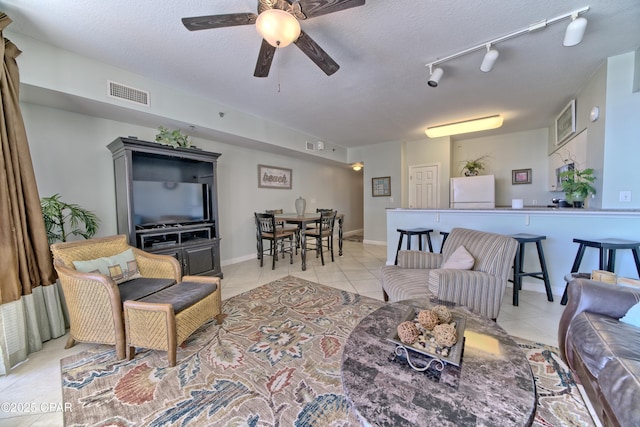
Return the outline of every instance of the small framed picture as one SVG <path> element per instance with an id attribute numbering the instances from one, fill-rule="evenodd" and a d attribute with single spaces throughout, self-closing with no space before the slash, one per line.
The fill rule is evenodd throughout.
<path id="1" fill-rule="evenodd" d="M 372 179 L 372 196 L 374 197 L 387 196 L 391 196 L 390 177 L 377 177 Z"/>
<path id="2" fill-rule="evenodd" d="M 524 169 L 512 170 L 512 185 L 519 184 L 532 184 L 532 169 Z"/>

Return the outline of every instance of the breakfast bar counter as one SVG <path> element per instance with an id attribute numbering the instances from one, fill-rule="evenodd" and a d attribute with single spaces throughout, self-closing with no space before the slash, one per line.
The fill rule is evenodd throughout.
<path id="1" fill-rule="evenodd" d="M 566 283 L 563 278 L 570 272 L 579 246 L 573 239 L 600 239 L 609 238 L 633 240 L 640 240 L 640 210 L 606 210 L 563 208 L 528 207 L 521 209 L 505 207 L 492 209 L 387 209 L 387 265 L 393 265 L 398 238 L 397 228 L 429 228 L 435 230 L 431 235 L 434 251 L 439 251 L 442 243 L 442 236 L 439 232 L 448 232 L 453 228 L 459 227 L 510 235 L 520 233 L 534 234 L 546 236 L 543 245 L 550 280 L 554 295 L 562 295 Z M 631 251 L 619 251 L 616 257 L 615 272 L 621 276 L 639 278 Z M 597 250 L 586 250 L 581 265 L 581 271 L 590 272 L 599 268 L 599 254 Z M 537 271 L 537 256 L 534 252 L 536 247 L 526 248 L 524 271 Z M 524 280 L 523 289 L 545 292 L 542 282 L 531 280 Z"/>

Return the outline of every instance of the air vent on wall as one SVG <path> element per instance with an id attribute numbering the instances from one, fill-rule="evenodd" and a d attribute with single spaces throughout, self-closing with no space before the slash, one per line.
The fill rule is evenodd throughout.
<path id="1" fill-rule="evenodd" d="M 149 92 L 138 89 L 115 82 L 111 81 L 108 81 L 108 96 L 110 97 L 128 101 L 136 104 L 148 107 L 150 106 L 149 97 Z"/>
<path id="2" fill-rule="evenodd" d="M 306 149 L 309 151 L 315 151 L 315 146 L 313 142 L 306 141 Z"/>

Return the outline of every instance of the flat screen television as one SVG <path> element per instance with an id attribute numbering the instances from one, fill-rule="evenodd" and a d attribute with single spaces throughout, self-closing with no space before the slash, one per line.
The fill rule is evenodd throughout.
<path id="1" fill-rule="evenodd" d="M 150 226 L 164 224 L 181 224 L 206 221 L 210 220 L 208 197 L 208 185 L 203 183 L 171 182 L 132 180 L 134 224 L 138 226 Z"/>

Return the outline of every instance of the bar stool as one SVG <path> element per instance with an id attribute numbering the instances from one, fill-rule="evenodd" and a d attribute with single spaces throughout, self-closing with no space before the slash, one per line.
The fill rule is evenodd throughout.
<path id="1" fill-rule="evenodd" d="M 521 289 L 522 283 L 522 277 L 532 277 L 544 281 L 548 301 L 553 303 L 553 297 L 545 260 L 541 242 L 546 239 L 546 236 L 521 233 L 510 236 L 519 242 L 514 261 L 513 270 L 513 280 L 509 280 L 513 285 L 513 306 L 519 306 L 518 293 Z M 525 249 L 526 243 L 532 243 L 535 242 L 541 271 L 537 272 L 524 272 L 523 268 Z"/>
<path id="2" fill-rule="evenodd" d="M 422 236 L 425 236 L 427 244 L 428 244 L 429 252 L 433 252 L 432 245 L 429 233 L 435 231 L 432 229 L 423 228 L 407 229 L 400 229 L 396 229 L 400 234 L 394 265 L 398 265 L 398 254 L 402 246 L 403 238 L 405 235 L 408 237 L 407 244 L 407 250 L 411 250 L 411 244 L 412 236 L 418 236 L 419 250 L 422 250 Z"/>
<path id="3" fill-rule="evenodd" d="M 614 272 L 615 266 L 615 258 L 616 250 L 631 249 L 638 274 L 640 277 L 640 260 L 639 256 L 640 242 L 622 239 L 608 238 L 604 239 L 594 239 L 590 240 L 580 239 L 573 239 L 574 242 L 579 244 L 578 252 L 571 269 L 571 273 L 565 278 L 566 284 L 561 303 L 562 305 L 566 305 L 568 297 L 567 294 L 567 287 L 572 277 L 577 277 L 572 273 L 577 273 L 579 269 L 586 248 L 590 247 L 599 249 L 599 269 Z"/>
<path id="4" fill-rule="evenodd" d="M 440 249 L 439 253 L 440 251 L 441 255 L 443 250 L 444 244 L 449 234 L 449 232 L 447 232 L 441 231 L 440 234 L 442 237 L 442 241 Z"/>

